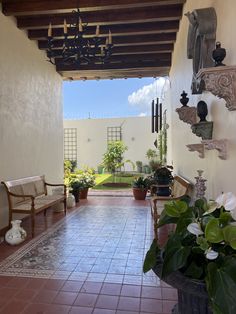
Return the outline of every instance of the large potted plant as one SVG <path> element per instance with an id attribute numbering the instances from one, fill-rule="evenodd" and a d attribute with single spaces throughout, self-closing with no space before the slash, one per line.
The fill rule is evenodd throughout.
<path id="1" fill-rule="evenodd" d="M 79 184 L 80 188 L 79 186 L 80 191 L 79 194 L 80 199 L 87 199 L 87 196 L 89 188 L 95 186 L 95 173 L 94 169 L 86 167 L 87 168 L 85 168 L 81 170 L 77 170 L 76 175 L 76 179 Z"/>
<path id="2" fill-rule="evenodd" d="M 133 182 L 133 195 L 136 201 L 137 200 L 145 200 L 149 186 L 149 180 L 147 178 L 141 177 L 137 177 Z"/>
<path id="3" fill-rule="evenodd" d="M 175 227 L 164 246 L 161 246 L 155 238 L 146 256 L 143 267 L 144 273 L 153 268 L 155 273 L 168 283 L 178 289 L 178 308 L 174 313 L 185 314 L 232 314 L 236 313 L 236 299 L 235 295 L 236 287 L 236 197 L 231 193 L 221 194 L 214 202 L 207 203 L 204 199 L 197 200 L 193 205 L 183 200 L 168 202 L 165 206 L 158 223 L 158 229 L 167 224 L 175 224 Z"/>
<path id="4" fill-rule="evenodd" d="M 169 196 L 171 193 L 170 186 L 173 180 L 172 171 L 173 167 L 171 166 L 161 166 L 154 171 L 153 178 L 157 185 L 157 189 L 156 194 L 159 196 Z"/>

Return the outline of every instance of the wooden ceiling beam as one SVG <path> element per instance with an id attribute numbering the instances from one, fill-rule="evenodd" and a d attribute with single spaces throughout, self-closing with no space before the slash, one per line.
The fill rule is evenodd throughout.
<path id="1" fill-rule="evenodd" d="M 154 77 L 167 76 L 169 73 L 170 67 L 148 67 L 144 68 L 134 68 L 124 69 L 118 70 L 120 69 L 116 69 L 108 70 L 110 69 L 102 70 L 95 70 L 97 71 L 89 70 L 63 71 L 59 72 L 64 79 L 65 80 L 81 80 L 85 81 L 85 80 L 114 79 L 140 78 L 147 77 Z"/>
<path id="2" fill-rule="evenodd" d="M 155 6 L 143 8 L 112 10 L 100 11 L 82 12 L 81 17 L 84 23 L 88 23 L 90 25 L 104 25 L 135 23 L 152 22 L 159 21 L 180 20 L 182 13 L 182 5 L 174 5 L 172 6 L 167 6 L 155 7 Z M 70 24 L 74 21 L 73 13 L 66 13 L 64 14 L 37 15 L 35 16 L 21 16 L 17 18 L 17 26 L 20 28 L 36 28 L 47 27 L 51 22 L 53 26 L 62 26 L 65 18 L 68 24 Z"/>
<path id="3" fill-rule="evenodd" d="M 113 42 L 114 46 L 125 46 L 138 45 L 159 44 L 163 43 L 164 44 L 174 43 L 176 38 L 176 33 L 168 33 L 166 34 L 158 34 L 144 35 L 136 36 L 114 37 Z M 38 40 L 38 45 L 39 49 L 47 49 L 48 45 L 46 40 L 40 40 L 39 42 Z M 53 42 L 54 48 L 59 48 L 63 46 L 63 40 L 54 40 Z M 102 43 L 104 46 L 105 44 L 105 38 L 104 36 Z"/>
<path id="4" fill-rule="evenodd" d="M 64 13 L 69 12 L 79 7 L 81 11 L 95 10 L 102 10 L 128 8 L 136 7 L 157 6 L 168 5 L 181 4 L 185 3 L 186 0 L 135 0 L 78 0 L 49 0 L 36 0 L 32 1 L 20 0 L 3 0 L 2 5 L 3 13 L 6 15 L 29 15 L 43 13 Z"/>
<path id="5" fill-rule="evenodd" d="M 171 63 L 167 60 L 160 60 L 162 61 L 157 60 L 158 61 L 133 62 L 121 63 L 96 64 L 82 65 L 78 66 L 74 64 L 70 65 L 58 64 L 56 65 L 56 69 L 58 72 L 67 71 L 85 71 L 90 70 L 94 71 L 105 70 L 113 70 L 117 69 L 121 70 L 134 68 L 139 69 L 149 68 L 156 67 L 170 67 Z"/>
<path id="6" fill-rule="evenodd" d="M 171 53 L 149 53 L 151 54 L 146 54 L 118 55 L 112 55 L 109 59 L 109 64 L 115 64 L 113 63 L 120 64 L 132 63 L 145 62 L 169 62 L 169 66 L 171 62 Z M 61 59 L 62 58 L 56 58 L 55 60 L 57 65 L 58 65 L 62 64 Z"/>
<path id="7" fill-rule="evenodd" d="M 113 49 L 112 55 L 127 55 L 153 53 L 171 53 L 173 50 L 173 44 L 158 44 L 156 45 L 148 45 L 128 46 L 114 46 Z M 62 51 L 62 49 L 54 49 L 54 52 L 59 55 Z"/>
<path id="8" fill-rule="evenodd" d="M 170 21 L 156 22 L 137 24 L 132 24 L 112 25 L 100 26 L 100 36 L 107 36 L 110 30 L 113 36 L 120 36 L 148 34 L 162 33 L 177 32 L 179 27 L 179 21 Z M 48 26 L 43 29 L 28 29 L 28 37 L 33 40 L 43 39 L 47 38 Z M 63 27 L 59 28 L 53 28 L 52 32 L 53 38 L 57 38 L 64 37 Z M 94 36 L 96 30 L 96 26 L 88 26 L 86 30 L 86 35 L 90 36 Z M 75 35 L 75 31 L 68 29 L 68 36 L 72 36 Z"/>

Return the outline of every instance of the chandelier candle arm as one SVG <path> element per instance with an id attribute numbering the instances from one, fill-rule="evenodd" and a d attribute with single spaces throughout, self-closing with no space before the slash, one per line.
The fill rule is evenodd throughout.
<path id="1" fill-rule="evenodd" d="M 97 25 L 96 30 L 96 35 L 94 36 L 99 37 L 99 25 Z"/>
<path id="2" fill-rule="evenodd" d="M 50 22 L 48 30 L 48 37 L 52 37 L 52 25 Z"/>
<path id="3" fill-rule="evenodd" d="M 79 32 L 81 32 L 82 34 L 83 30 L 82 19 L 79 17 Z"/>
<path id="4" fill-rule="evenodd" d="M 64 28 L 63 26 L 64 30 L 64 34 L 67 34 L 67 30 L 68 32 L 67 26 L 66 19 L 64 19 Z"/>
<path id="5" fill-rule="evenodd" d="M 109 30 L 108 43 L 108 44 L 112 44 L 112 35 L 110 30 Z"/>

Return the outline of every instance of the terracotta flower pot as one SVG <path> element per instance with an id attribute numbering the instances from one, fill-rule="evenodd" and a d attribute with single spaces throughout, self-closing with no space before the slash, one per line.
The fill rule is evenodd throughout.
<path id="1" fill-rule="evenodd" d="M 89 188 L 84 188 L 80 190 L 80 199 L 87 199 L 88 192 Z"/>
<path id="2" fill-rule="evenodd" d="M 133 195 L 136 201 L 137 200 L 145 200 L 147 193 L 147 189 L 135 188 L 133 188 Z"/>

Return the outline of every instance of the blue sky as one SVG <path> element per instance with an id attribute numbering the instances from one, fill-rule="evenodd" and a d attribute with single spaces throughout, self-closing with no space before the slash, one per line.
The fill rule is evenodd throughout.
<path id="1" fill-rule="evenodd" d="M 64 118 L 68 119 L 72 118 L 80 119 L 89 117 L 93 118 L 120 117 L 131 116 L 144 116 L 150 114 L 151 100 L 159 94 L 162 89 L 163 83 L 163 79 L 159 80 L 155 80 L 152 78 L 144 78 L 140 79 L 125 79 L 82 81 L 63 82 L 64 113 Z"/>

